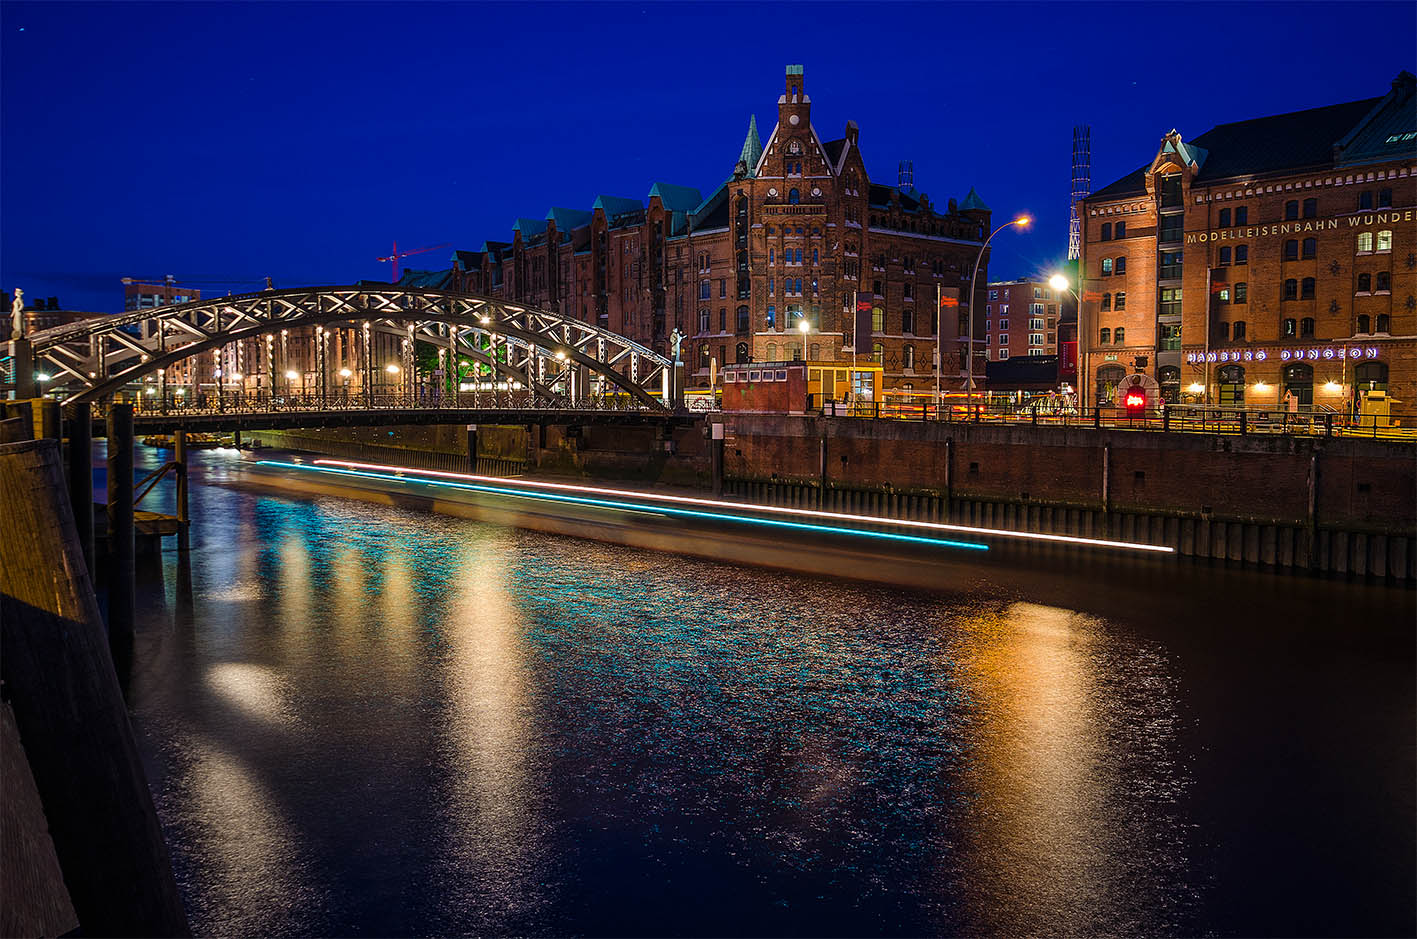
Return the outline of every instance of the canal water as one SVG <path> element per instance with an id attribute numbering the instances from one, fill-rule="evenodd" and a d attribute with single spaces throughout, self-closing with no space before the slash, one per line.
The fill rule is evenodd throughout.
<path id="1" fill-rule="evenodd" d="M 1061 569 L 974 558 L 943 570 L 939 591 L 914 591 L 850 580 L 710 562 L 334 497 L 270 494 L 231 450 L 194 456 L 190 565 L 170 550 L 148 566 L 130 692 L 136 730 L 194 931 L 204 935 L 437 935 L 1408 934 L 1416 928 L 1414 592 L 1386 586 L 1265 575 L 1182 562 L 1141 571 L 1083 560 Z M 165 453 L 140 449 L 139 464 L 158 465 Z"/>

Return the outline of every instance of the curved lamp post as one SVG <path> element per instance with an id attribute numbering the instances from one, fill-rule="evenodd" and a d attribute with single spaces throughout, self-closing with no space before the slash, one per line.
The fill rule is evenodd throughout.
<path id="1" fill-rule="evenodd" d="M 966 348 L 967 367 L 966 394 L 966 414 L 972 414 L 973 369 L 975 354 L 974 323 L 977 276 L 982 257 L 993 237 L 1006 228 L 1014 225 L 1025 229 L 1033 220 L 1027 215 L 1021 215 L 1006 223 L 993 231 L 980 247 L 973 270 L 969 298 L 968 332 Z"/>

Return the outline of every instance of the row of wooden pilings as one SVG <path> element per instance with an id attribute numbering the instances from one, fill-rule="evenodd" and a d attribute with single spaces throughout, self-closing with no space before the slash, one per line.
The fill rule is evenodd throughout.
<path id="1" fill-rule="evenodd" d="M 1165 514 L 972 498 L 950 497 L 938 492 L 909 492 L 836 486 L 821 487 L 818 483 L 728 478 L 722 481 L 722 493 L 756 503 L 881 517 L 1117 540 L 1173 547 L 1178 555 L 1274 569 L 1380 578 L 1407 583 L 1417 582 L 1417 538 L 1410 534 L 1355 531 L 1303 525 L 1216 518 L 1178 513 Z"/>
<path id="2" fill-rule="evenodd" d="M 116 653 L 131 645 L 135 621 L 137 527 L 135 521 L 134 409 L 130 404 L 112 404 L 108 410 L 106 424 L 107 452 L 106 544 L 105 583 L 108 602 L 108 632 Z M 97 585 L 95 522 L 92 455 L 93 419 L 89 403 L 71 403 L 64 407 L 55 399 L 5 402 L 5 414 L 27 425 L 20 436 L 67 440 L 67 488 L 78 540 L 90 577 Z M 178 547 L 182 552 L 190 549 L 186 432 L 177 431 L 172 465 L 175 473 Z"/>

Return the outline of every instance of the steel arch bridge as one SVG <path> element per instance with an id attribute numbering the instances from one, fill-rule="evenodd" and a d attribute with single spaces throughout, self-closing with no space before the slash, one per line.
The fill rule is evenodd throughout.
<path id="1" fill-rule="evenodd" d="M 30 338 L 36 368 L 51 373 L 51 387 L 66 387 L 73 402 L 99 401 L 133 382 L 190 357 L 221 350 L 231 344 L 301 327 L 316 328 L 316 368 L 327 373 L 329 329 L 350 329 L 362 332 L 366 359 L 373 333 L 398 337 L 410 356 L 415 341 L 433 345 L 443 357 L 482 363 L 504 380 L 519 382 L 542 399 L 564 408 L 590 397 L 590 385 L 598 378 L 601 389 L 612 384 L 645 410 L 671 409 L 674 364 L 667 358 L 623 336 L 567 316 L 493 298 L 444 291 L 395 287 L 327 286 L 267 291 L 146 309 L 82 321 L 36 332 Z"/>

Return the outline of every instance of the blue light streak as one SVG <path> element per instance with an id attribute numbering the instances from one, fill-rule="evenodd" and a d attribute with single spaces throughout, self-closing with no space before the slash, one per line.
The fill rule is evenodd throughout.
<path id="1" fill-rule="evenodd" d="M 413 478 L 397 474 L 387 474 L 286 462 L 257 460 L 257 465 L 276 467 L 410 484 L 449 488 L 535 500 L 566 503 L 625 510 L 642 513 L 648 510 L 656 514 L 765 526 L 774 528 L 865 537 L 889 541 L 984 551 L 989 550 L 989 545 L 890 532 L 881 532 L 776 519 L 760 518 L 661 506 L 648 507 L 639 504 L 481 485 Z"/>

